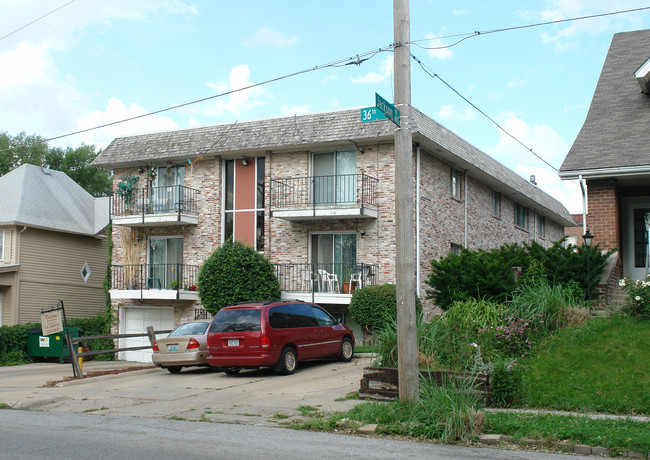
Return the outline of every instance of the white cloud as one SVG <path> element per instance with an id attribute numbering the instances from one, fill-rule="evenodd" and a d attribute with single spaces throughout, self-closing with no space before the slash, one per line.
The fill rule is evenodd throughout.
<path id="1" fill-rule="evenodd" d="M 514 78 L 509 81 L 507 85 L 508 88 L 512 88 L 516 87 L 523 86 L 529 83 L 529 81 L 525 79 L 518 78 Z"/>
<path id="2" fill-rule="evenodd" d="M 275 48 L 286 48 L 298 42 L 298 37 L 287 38 L 281 33 L 268 28 L 261 28 L 253 36 L 243 40 L 243 44 L 248 48 L 252 48 L 258 45 L 269 45 Z"/>
<path id="3" fill-rule="evenodd" d="M 561 180 L 555 171 L 547 168 L 531 166 L 532 165 L 519 164 L 514 169 L 515 172 L 525 179 L 529 179 L 531 175 L 535 175 L 536 186 L 562 203 L 570 213 L 577 214 L 582 212 L 582 197 L 580 188 L 577 182 Z"/>
<path id="4" fill-rule="evenodd" d="M 310 113 L 309 106 L 307 105 L 295 105 L 291 106 L 281 105 L 280 109 L 283 115 L 287 116 L 296 115 L 302 115 Z"/>
<path id="5" fill-rule="evenodd" d="M 453 9 L 452 14 L 457 17 L 471 14 L 471 12 L 469 9 L 465 8 L 461 8 L 461 9 L 454 10 Z"/>
<path id="6" fill-rule="evenodd" d="M 88 144 L 95 144 L 101 147 L 107 146 L 114 138 L 132 135 L 178 129 L 178 124 L 169 117 L 158 115 L 152 115 L 92 131 L 75 136 L 81 138 L 80 142 Z M 146 114 L 147 110 L 135 103 L 131 103 L 128 107 L 121 101 L 111 96 L 104 111 L 92 111 L 77 121 L 79 130 L 90 128 L 117 121 L 140 116 Z"/>
<path id="7" fill-rule="evenodd" d="M 426 38 L 430 40 L 423 45 L 428 48 L 436 48 L 434 49 L 428 49 L 427 52 L 431 58 L 444 60 L 445 59 L 449 59 L 453 57 L 453 53 L 451 49 L 446 47 L 448 44 L 444 41 L 440 39 L 434 34 L 426 34 Z"/>
<path id="8" fill-rule="evenodd" d="M 208 116 L 220 116 L 225 113 L 229 113 L 237 117 L 244 113 L 256 107 L 264 104 L 266 99 L 270 98 L 270 93 L 261 87 L 256 87 L 248 89 L 234 92 L 228 95 L 216 99 L 215 104 L 204 110 L 204 114 Z M 247 65 L 239 65 L 231 69 L 228 83 L 224 82 L 207 83 L 207 86 L 212 89 L 218 94 L 241 89 L 253 85 L 250 79 L 250 71 Z"/>
<path id="9" fill-rule="evenodd" d="M 0 90 L 6 90 L 33 85 L 41 87 L 51 84 L 53 74 L 56 73 L 56 68 L 52 62 L 48 53 L 49 49 L 45 45 L 35 46 L 29 43 L 21 42 L 15 48 L 4 53 L 0 54 L 0 68 L 3 69 L 0 73 Z"/>
<path id="10" fill-rule="evenodd" d="M 467 121 L 475 119 L 475 114 L 473 110 L 468 107 L 463 111 L 458 111 L 455 105 L 443 105 L 437 113 L 435 117 L 445 120 L 452 120 Z"/>
<path id="11" fill-rule="evenodd" d="M 357 77 L 352 77 L 350 80 L 354 83 L 361 84 L 376 83 L 380 83 L 385 81 L 391 77 L 393 70 L 393 56 L 394 55 L 390 54 L 381 62 L 380 67 L 378 72 L 372 71 L 363 76 Z"/>

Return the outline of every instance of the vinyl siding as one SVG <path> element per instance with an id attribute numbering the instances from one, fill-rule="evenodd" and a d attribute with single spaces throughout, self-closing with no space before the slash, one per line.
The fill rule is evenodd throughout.
<path id="1" fill-rule="evenodd" d="M 91 317 L 104 310 L 105 296 L 103 285 L 107 263 L 107 244 L 105 239 L 54 232 L 29 228 L 21 234 L 20 245 L 20 272 L 19 295 L 20 302 L 18 318 L 19 323 L 39 321 L 41 308 L 51 305 L 59 300 L 63 300 L 67 317 Z M 86 261 L 89 265 L 91 273 L 88 283 L 84 283 L 80 271 Z"/>

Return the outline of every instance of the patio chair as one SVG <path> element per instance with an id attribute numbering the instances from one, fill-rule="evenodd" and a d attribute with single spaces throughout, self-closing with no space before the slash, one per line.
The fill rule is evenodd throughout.
<path id="1" fill-rule="evenodd" d="M 307 292 L 311 292 L 314 288 L 314 282 L 318 282 L 318 278 L 316 274 L 310 269 L 302 269 L 302 290 Z"/>
<path id="2" fill-rule="evenodd" d="M 322 284 L 322 288 L 326 288 L 326 291 L 331 293 L 340 291 L 340 287 L 338 277 L 338 275 L 334 273 L 329 273 L 323 269 L 318 270 L 321 280 Z"/>

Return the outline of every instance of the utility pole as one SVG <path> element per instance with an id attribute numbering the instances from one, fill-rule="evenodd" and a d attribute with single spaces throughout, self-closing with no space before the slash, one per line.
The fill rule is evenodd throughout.
<path id="1" fill-rule="evenodd" d="M 408 401 L 416 399 L 418 395 L 419 383 L 415 295 L 415 287 L 414 202 L 414 188 L 412 136 L 410 112 L 411 101 L 410 38 L 410 21 L 409 0 L 393 0 L 394 18 L 394 74 L 395 104 L 400 112 L 400 127 L 396 128 L 395 139 L 396 248 L 396 278 L 397 302 L 399 396 L 402 401 Z"/>

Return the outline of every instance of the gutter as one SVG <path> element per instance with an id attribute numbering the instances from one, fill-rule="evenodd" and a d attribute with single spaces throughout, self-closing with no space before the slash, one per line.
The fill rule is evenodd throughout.
<path id="1" fill-rule="evenodd" d="M 587 210 L 586 191 L 584 184 L 583 176 L 579 175 L 578 177 L 582 193 L 583 209 L 583 235 L 587 234 L 586 233 L 587 228 L 586 217 Z"/>
<path id="2" fill-rule="evenodd" d="M 583 170 L 559 171 L 559 177 L 564 180 L 571 179 L 578 179 L 581 177 L 593 179 L 610 178 L 613 176 L 641 176 L 650 174 L 650 166 L 631 166 L 627 167 L 605 168 Z"/>

